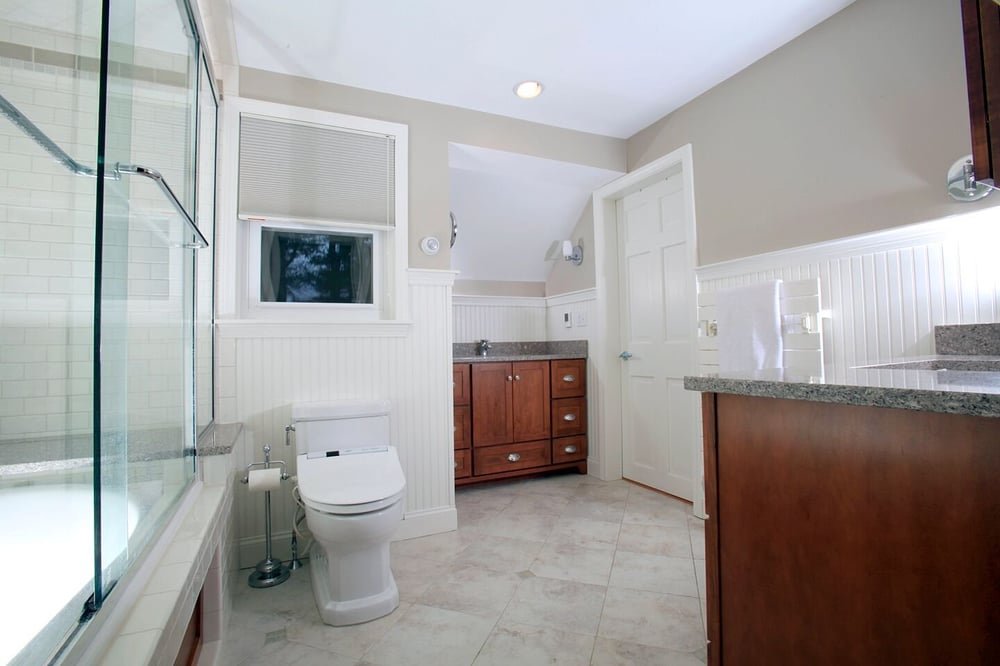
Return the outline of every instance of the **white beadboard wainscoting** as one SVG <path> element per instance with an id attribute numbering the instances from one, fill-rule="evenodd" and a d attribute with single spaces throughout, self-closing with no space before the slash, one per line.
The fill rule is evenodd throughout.
<path id="1" fill-rule="evenodd" d="M 542 297 L 514 297 L 453 295 L 454 342 L 476 342 L 482 339 L 507 342 L 538 341 L 546 339 L 546 299 Z"/>
<path id="2" fill-rule="evenodd" d="M 220 421 L 241 421 L 246 429 L 246 443 L 237 457 L 240 471 L 248 462 L 263 460 L 262 445 L 272 445 L 272 459 L 287 461 L 290 474 L 295 474 L 294 445 L 286 448 L 284 427 L 289 423 L 292 403 L 348 399 L 385 398 L 392 402 L 391 432 L 407 481 L 403 520 L 396 538 L 407 538 L 455 529 L 458 521 L 454 506 L 451 348 L 452 344 L 451 289 L 455 274 L 448 271 L 410 270 L 409 275 L 412 322 L 404 324 L 308 325 L 282 325 L 241 322 L 219 322 L 220 348 L 218 386 Z M 251 494 L 241 483 L 235 488 L 241 566 L 252 566 L 263 557 L 264 503 L 262 494 Z M 294 503 L 290 493 L 295 480 L 289 480 L 283 491 L 272 493 L 272 524 L 276 555 L 287 559 Z"/>
<path id="3" fill-rule="evenodd" d="M 594 288 L 547 297 L 514 297 L 453 295 L 454 342 L 476 342 L 484 338 L 495 341 L 515 342 L 555 340 L 591 340 L 595 328 L 590 322 L 596 314 L 596 294 Z M 564 314 L 569 314 L 573 326 L 565 327 Z"/>
<path id="4" fill-rule="evenodd" d="M 775 279 L 796 280 L 819 278 L 821 307 L 831 315 L 823 320 L 824 360 L 827 370 L 836 374 L 852 367 L 934 353 L 933 329 L 935 325 L 997 322 L 1000 318 L 1000 260 L 996 257 L 1000 243 L 1000 207 L 982 209 L 964 215 L 704 266 L 697 269 L 699 292 Z"/>

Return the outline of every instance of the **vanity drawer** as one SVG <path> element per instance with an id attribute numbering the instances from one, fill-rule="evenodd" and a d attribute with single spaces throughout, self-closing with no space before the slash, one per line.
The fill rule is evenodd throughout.
<path id="1" fill-rule="evenodd" d="M 477 448 L 473 450 L 475 472 L 478 475 L 524 469 L 550 464 L 550 440 L 540 440 L 532 442 Z"/>
<path id="2" fill-rule="evenodd" d="M 586 436 L 576 436 L 572 437 L 559 438 L 552 441 L 552 464 L 577 461 L 586 459 L 587 455 L 587 441 Z"/>
<path id="3" fill-rule="evenodd" d="M 551 395 L 552 399 L 584 396 L 586 391 L 586 359 L 568 359 L 566 360 L 552 360 L 550 366 Z"/>
<path id="4" fill-rule="evenodd" d="M 454 451 L 454 476 L 456 479 L 470 477 L 472 473 L 471 465 L 470 464 L 471 460 L 470 451 L 467 449 L 463 449 Z"/>
<path id="5" fill-rule="evenodd" d="M 454 406 L 454 446 L 455 450 L 471 448 L 471 412 L 469 406 Z"/>
<path id="6" fill-rule="evenodd" d="M 564 398 L 552 401 L 552 437 L 560 437 L 585 434 L 587 422 L 586 407 L 586 398 Z"/>
<path id="7" fill-rule="evenodd" d="M 470 364 L 453 364 L 453 405 L 466 405 L 470 404 L 471 385 L 470 382 Z"/>

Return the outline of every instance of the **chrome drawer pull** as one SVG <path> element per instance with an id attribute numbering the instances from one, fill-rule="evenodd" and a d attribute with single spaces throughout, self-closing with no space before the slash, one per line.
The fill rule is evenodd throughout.
<path id="1" fill-rule="evenodd" d="M 572 454 L 577 452 L 577 447 L 574 445 L 568 445 L 564 447 L 564 452 L 568 454 Z"/>
<path id="2" fill-rule="evenodd" d="M 507 460 L 510 462 L 516 462 L 520 461 L 521 457 L 522 456 L 518 453 L 512 453 L 507 456 Z"/>
<path id="3" fill-rule="evenodd" d="M 571 422 L 576 420 L 576 415 L 572 413 L 570 413 L 563 416 L 563 420 L 566 421 Z"/>
<path id="4" fill-rule="evenodd" d="M 568 374 L 563 376 L 562 380 L 567 383 L 571 383 L 575 381 L 575 376 L 571 374 Z"/>

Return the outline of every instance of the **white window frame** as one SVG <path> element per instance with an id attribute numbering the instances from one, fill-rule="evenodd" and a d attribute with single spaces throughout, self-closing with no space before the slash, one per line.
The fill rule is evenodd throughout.
<path id="1" fill-rule="evenodd" d="M 233 282 L 235 302 L 226 302 L 223 280 L 220 276 L 220 315 L 232 310 L 237 321 L 266 321 L 279 324 L 318 323 L 342 324 L 409 323 L 408 246 L 408 126 L 401 124 L 325 111 L 230 96 L 223 99 L 223 151 L 226 165 L 225 182 L 220 184 L 220 219 L 224 221 L 219 230 L 220 242 L 225 243 L 227 236 L 237 249 L 236 258 L 219 257 L 220 271 L 228 269 L 238 278 Z M 239 218 L 237 207 L 239 165 L 239 129 L 241 114 L 274 118 L 390 135 L 395 138 L 395 225 L 391 227 L 348 223 L 336 220 L 302 220 L 291 218 Z M 319 304 L 259 303 L 260 223 L 266 226 L 286 226 L 290 228 L 315 228 L 348 232 L 362 230 L 374 232 L 377 249 L 373 246 L 373 287 L 377 307 L 355 304 Z"/>
<path id="2" fill-rule="evenodd" d="M 250 313 L 254 318 L 271 319 L 278 317 L 292 317 L 310 321 L 343 317 L 347 312 L 353 320 L 379 321 L 382 305 L 382 287 L 384 267 L 379 261 L 380 256 L 384 262 L 383 248 L 386 229 L 382 227 L 366 227 L 361 225 L 325 224 L 304 224 L 300 222 L 252 219 L 247 221 L 250 227 L 247 275 L 248 281 L 246 286 Z M 264 228 L 303 232 L 312 232 L 328 234 L 344 233 L 349 234 L 366 234 L 372 236 L 372 289 L 373 303 L 317 303 L 261 301 L 261 235 Z"/>

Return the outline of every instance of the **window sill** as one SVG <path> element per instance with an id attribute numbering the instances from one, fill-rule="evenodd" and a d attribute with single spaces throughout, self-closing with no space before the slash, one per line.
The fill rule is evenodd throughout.
<path id="1" fill-rule="evenodd" d="M 268 320 L 232 319 L 217 321 L 219 335 L 228 338 L 320 338 L 343 337 L 406 337 L 410 332 L 413 322 L 396 320 L 347 322 L 304 322 L 300 320 Z"/>

